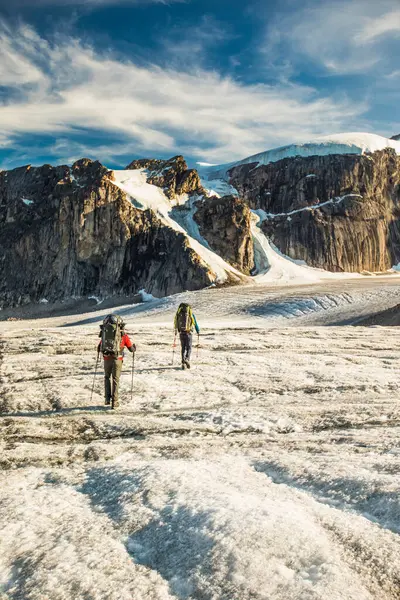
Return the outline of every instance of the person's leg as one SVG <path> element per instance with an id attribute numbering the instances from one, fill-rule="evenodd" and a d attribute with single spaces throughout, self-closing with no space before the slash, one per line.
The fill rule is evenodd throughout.
<path id="1" fill-rule="evenodd" d="M 181 352 L 181 361 L 183 365 L 185 358 L 185 335 L 184 333 L 180 333 Z"/>
<path id="2" fill-rule="evenodd" d="M 119 382 L 122 369 L 123 361 L 121 360 L 113 360 L 112 378 L 113 382 L 112 399 L 112 408 L 119 406 Z"/>
<path id="3" fill-rule="evenodd" d="M 111 387 L 112 365 L 113 361 L 111 360 L 104 360 L 104 372 L 105 394 L 105 404 L 108 405 L 111 403 L 111 399 L 112 395 Z"/>
<path id="4" fill-rule="evenodd" d="M 188 363 L 190 360 L 192 349 L 192 341 L 193 337 L 191 333 L 189 333 L 188 335 L 187 333 L 186 352 L 186 359 Z"/>

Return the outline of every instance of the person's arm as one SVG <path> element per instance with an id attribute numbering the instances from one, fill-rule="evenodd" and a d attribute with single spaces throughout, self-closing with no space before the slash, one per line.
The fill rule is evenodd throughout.
<path id="1" fill-rule="evenodd" d="M 198 335 L 200 334 L 200 330 L 195 316 L 192 312 L 193 322 L 194 326 Z"/>
<path id="2" fill-rule="evenodd" d="M 135 352 L 136 351 L 136 347 L 130 339 L 128 335 L 126 333 L 123 337 L 123 346 L 129 348 L 127 349 L 131 352 Z"/>

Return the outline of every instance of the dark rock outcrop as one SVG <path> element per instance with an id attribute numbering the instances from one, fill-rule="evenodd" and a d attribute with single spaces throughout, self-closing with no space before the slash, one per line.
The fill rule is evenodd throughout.
<path id="1" fill-rule="evenodd" d="M 400 141 L 400 134 L 396 134 L 398 135 L 393 135 L 390 139 L 398 141 L 399 139 Z"/>
<path id="2" fill-rule="evenodd" d="M 248 164 L 236 166 L 229 171 L 229 181 L 238 190 L 241 197 L 254 209 L 262 209 L 269 215 L 262 225 L 263 230 L 275 245 L 285 254 L 296 259 L 303 259 L 310 265 L 334 271 L 384 271 L 400 261 L 400 158 L 391 148 L 368 155 L 336 155 L 287 158 L 267 165 Z"/>
<path id="3" fill-rule="evenodd" d="M 120 189 L 112 183 L 113 174 L 99 163 L 84 159 L 75 163 L 71 168 L 66 166 L 52 167 L 48 165 L 38 168 L 28 166 L 0 173 L 0 306 L 24 304 L 45 298 L 49 301 L 90 295 L 135 294 L 141 287 L 158 297 L 184 290 L 201 288 L 214 281 L 215 276 L 188 244 L 187 237 L 163 224 L 152 211 L 141 211 L 135 208 Z"/>
<path id="4" fill-rule="evenodd" d="M 247 204 L 235 196 L 227 196 L 220 198 L 214 196 L 198 203 L 194 218 L 199 226 L 200 233 L 214 251 L 235 267 L 245 274 L 250 274 L 254 267 L 254 255 L 251 231 L 251 212 Z"/>
<path id="5" fill-rule="evenodd" d="M 146 159 L 135 160 L 126 167 L 127 170 L 146 169 L 148 172 L 147 179 L 148 183 L 155 185 L 163 189 L 168 198 L 173 199 L 182 194 L 196 195 L 203 195 L 205 192 L 201 184 L 199 176 L 196 170 L 188 168 L 183 156 L 176 156 L 168 160 Z"/>

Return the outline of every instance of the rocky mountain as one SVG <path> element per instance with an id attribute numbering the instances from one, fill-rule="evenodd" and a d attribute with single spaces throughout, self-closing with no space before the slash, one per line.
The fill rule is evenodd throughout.
<path id="1" fill-rule="evenodd" d="M 276 162 L 258 166 L 254 163 L 239 165 L 228 171 L 229 183 L 237 189 L 240 197 L 253 209 L 261 209 L 265 214 L 262 224 L 262 229 L 269 239 L 285 254 L 294 259 L 302 259 L 312 266 L 338 272 L 384 271 L 400 261 L 400 157 L 390 148 L 370 154 L 360 155 L 350 154 L 287 158 Z"/>
<path id="2" fill-rule="evenodd" d="M 187 236 L 163 224 L 153 211 L 136 209 L 124 193 L 113 182 L 113 173 L 97 162 L 83 159 L 71 166 L 52 167 L 48 165 L 38 168 L 28 166 L 0 173 L 0 306 L 9 306 L 45 300 L 52 301 L 95 294 L 100 296 L 134 293 L 143 288 L 160 297 L 186 289 L 198 289 L 215 281 L 216 276 L 189 245 Z"/>
<path id="3" fill-rule="evenodd" d="M 246 282 L 263 272 L 277 273 L 273 266 L 274 257 L 298 270 L 297 277 L 303 277 L 306 267 L 297 267 L 275 252 L 274 247 L 289 258 L 304 260 L 308 265 L 335 272 L 385 271 L 400 260 L 400 143 L 375 136 L 355 134 L 351 137 L 275 149 L 233 164 L 214 167 L 200 173 L 189 168 L 181 155 L 165 160 L 147 159 L 135 160 L 123 171 L 110 171 L 98 162 L 82 158 L 71 166 L 24 167 L 0 173 L 0 307 L 13 306 L 44 300 L 50 302 L 91 296 L 134 295 L 142 288 L 156 296 L 163 296 L 186 290 L 194 290 L 213 284 Z"/>
<path id="4" fill-rule="evenodd" d="M 221 198 L 213 196 L 200 202 L 194 215 L 194 219 L 199 226 L 200 233 L 212 249 L 240 271 L 249 275 L 254 269 L 254 252 L 251 228 L 251 210 L 243 200 L 233 196 L 225 196 Z"/>
<path id="5" fill-rule="evenodd" d="M 176 156 L 168 160 L 148 159 L 133 160 L 126 168 L 126 170 L 146 169 L 148 183 L 162 188 L 164 192 L 169 199 L 173 199 L 182 194 L 193 194 L 204 195 L 205 191 L 202 186 L 197 171 L 193 169 L 188 169 L 186 162 L 182 156 Z"/>
<path id="6" fill-rule="evenodd" d="M 399 141 L 400 139 L 400 134 L 398 134 L 393 136 L 390 138 L 393 140 Z"/>

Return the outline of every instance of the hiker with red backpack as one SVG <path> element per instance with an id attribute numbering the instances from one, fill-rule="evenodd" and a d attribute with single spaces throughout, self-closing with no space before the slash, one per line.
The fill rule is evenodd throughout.
<path id="1" fill-rule="evenodd" d="M 186 368 L 190 369 L 190 359 L 192 348 L 192 335 L 193 329 L 196 329 L 197 334 L 200 335 L 200 330 L 196 320 L 196 318 L 190 306 L 185 303 L 181 303 L 176 313 L 174 321 L 174 326 L 175 336 L 179 331 L 181 345 L 182 367 L 183 371 Z"/>
<path id="2" fill-rule="evenodd" d="M 104 358 L 105 388 L 105 405 L 114 409 L 119 406 L 119 381 L 122 369 L 125 347 L 134 355 L 136 348 L 125 331 L 125 324 L 120 316 L 111 314 L 106 316 L 100 326 L 100 331 L 99 336 L 101 339 L 98 345 L 98 357 L 101 352 Z"/>

